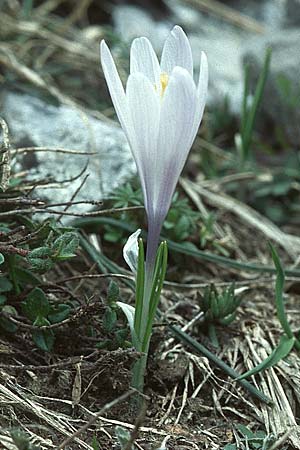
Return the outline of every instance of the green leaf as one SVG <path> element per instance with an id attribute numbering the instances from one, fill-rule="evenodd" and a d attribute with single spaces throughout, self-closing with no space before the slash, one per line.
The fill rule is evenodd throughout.
<path id="1" fill-rule="evenodd" d="M 107 303 L 111 306 L 112 306 L 118 301 L 120 293 L 118 284 L 113 280 L 111 280 L 108 288 L 107 297 Z"/>
<path id="2" fill-rule="evenodd" d="M 8 292 L 12 290 L 13 289 L 13 285 L 8 278 L 4 277 L 0 277 L 0 293 Z"/>
<path id="3" fill-rule="evenodd" d="M 4 257 L 2 253 L 0 253 L 0 266 L 4 261 Z"/>
<path id="4" fill-rule="evenodd" d="M 47 317 L 50 311 L 50 305 L 46 296 L 44 292 L 40 288 L 36 287 L 29 294 L 26 298 L 22 305 L 23 310 L 25 314 L 31 321 L 35 321 L 39 317 L 43 317 L 43 318 Z"/>
<path id="5" fill-rule="evenodd" d="M 269 243 L 272 255 L 273 260 L 276 268 L 276 273 L 277 273 L 275 290 L 276 296 L 276 301 L 277 315 L 281 325 L 288 338 L 293 339 L 294 335 L 290 327 L 285 311 L 283 296 L 285 277 L 284 271 L 281 264 L 279 257 L 275 248 Z M 300 349 L 300 343 L 297 341 L 295 341 L 295 344 L 298 349 Z"/>
<path id="6" fill-rule="evenodd" d="M 17 325 L 10 321 L 8 318 L 4 317 L 0 317 L 0 327 L 4 329 L 4 330 L 8 332 L 13 333 L 17 331 Z M 8 305 L 4 305 L 2 309 L 3 312 L 10 315 L 15 316 L 17 316 L 17 312 L 15 308 L 12 306 Z"/>
<path id="7" fill-rule="evenodd" d="M 105 329 L 108 333 L 112 332 L 116 324 L 117 318 L 117 314 L 115 310 L 109 307 L 108 307 L 105 312 L 103 316 L 103 325 Z"/>
<path id="8" fill-rule="evenodd" d="M 65 304 L 60 304 L 55 308 L 51 308 L 51 310 L 49 314 L 48 313 L 48 318 L 51 323 L 57 323 L 61 322 L 66 319 L 69 315 L 71 310 L 71 308 L 69 305 Z"/>
<path id="9" fill-rule="evenodd" d="M 262 98 L 269 70 L 270 63 L 271 57 L 271 49 L 267 48 L 266 54 L 263 68 L 258 80 L 254 95 L 252 104 L 250 108 L 246 107 L 245 103 L 248 97 L 248 88 L 249 87 L 245 86 L 245 92 L 247 96 L 246 100 L 244 99 L 243 113 L 245 116 L 242 121 L 242 128 L 241 132 L 243 157 L 243 162 L 247 161 L 249 154 L 249 148 L 251 143 L 252 137 L 255 121 L 259 107 L 261 103 Z M 247 81 L 248 83 L 248 75 L 246 75 Z"/>
<path id="10" fill-rule="evenodd" d="M 62 235 L 55 240 L 52 246 L 52 249 L 55 253 L 51 256 L 58 260 L 65 260 L 74 257 L 77 249 L 79 245 L 79 238 L 77 232 L 67 232 Z"/>
<path id="11" fill-rule="evenodd" d="M 293 347 L 295 342 L 295 337 L 289 338 L 287 336 L 283 335 L 280 340 L 279 344 L 267 358 L 255 367 L 237 378 L 237 380 L 242 380 L 248 377 L 256 374 L 267 369 L 268 368 L 273 366 L 277 364 L 281 360 L 285 358 L 289 354 Z"/>
<path id="12" fill-rule="evenodd" d="M 52 330 L 47 329 L 45 330 L 34 330 L 32 334 L 33 339 L 35 343 L 38 347 L 44 351 L 49 352 L 52 350 L 54 344 L 55 338 L 54 334 Z M 50 325 L 50 322 L 44 317 L 37 317 L 37 318 L 33 324 L 35 326 L 46 326 Z"/>
<path id="13" fill-rule="evenodd" d="M 39 272 L 44 272 L 50 270 L 53 266 L 54 265 L 51 259 L 51 249 L 48 247 L 40 247 L 31 251 L 27 256 L 27 260 L 32 267 L 32 270 Z"/>

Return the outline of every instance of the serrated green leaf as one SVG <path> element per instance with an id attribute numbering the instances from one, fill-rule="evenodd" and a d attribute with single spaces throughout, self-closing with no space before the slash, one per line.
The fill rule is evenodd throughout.
<path id="1" fill-rule="evenodd" d="M 22 307 L 25 314 L 31 321 L 35 321 L 39 317 L 47 317 L 50 311 L 50 305 L 46 296 L 44 292 L 40 288 L 36 287 L 31 291 L 22 304 Z"/>
<path id="2" fill-rule="evenodd" d="M 44 351 L 49 352 L 52 350 L 54 344 L 55 338 L 53 331 L 50 329 L 46 329 L 48 330 L 35 330 L 32 334 L 33 340 L 38 347 Z M 50 325 L 50 322 L 44 317 L 37 317 L 37 318 L 33 324 L 35 326 L 45 326 Z"/>
<path id="3" fill-rule="evenodd" d="M 75 256 L 75 253 L 79 245 L 79 238 L 76 232 L 67 232 L 62 235 L 55 240 L 52 246 L 52 251 L 55 253 L 51 256 L 58 260 L 63 260 L 71 258 Z"/>
<path id="4" fill-rule="evenodd" d="M 270 367 L 274 366 L 281 360 L 285 358 L 289 354 L 293 347 L 295 342 L 295 337 L 289 338 L 285 335 L 283 335 L 280 340 L 279 344 L 267 358 L 258 365 L 237 378 L 237 380 L 242 380 L 248 377 L 265 370 Z"/>

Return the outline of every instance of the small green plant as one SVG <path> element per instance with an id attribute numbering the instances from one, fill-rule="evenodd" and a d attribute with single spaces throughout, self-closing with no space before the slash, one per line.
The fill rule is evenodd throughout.
<path id="1" fill-rule="evenodd" d="M 197 223 L 201 217 L 201 214 L 198 212 L 193 210 L 190 205 L 187 198 L 181 198 L 176 191 L 172 200 L 170 210 L 163 225 L 163 231 L 164 235 L 170 239 L 175 240 L 177 243 L 186 239 L 195 231 L 197 227 Z"/>
<path id="2" fill-rule="evenodd" d="M 79 239 L 77 233 L 72 231 L 70 231 L 62 234 L 58 237 L 52 241 L 53 232 L 51 233 L 43 246 L 34 249 L 27 254 L 27 259 L 30 264 L 33 271 L 40 272 L 45 272 L 49 270 L 54 266 L 55 262 L 62 261 L 69 259 L 74 257 L 79 244 Z"/>
<path id="3" fill-rule="evenodd" d="M 111 350 L 119 348 L 130 347 L 131 343 L 127 341 L 128 335 L 128 327 L 119 326 L 118 324 L 119 316 L 118 318 L 119 307 L 117 303 L 120 298 L 120 293 L 118 283 L 111 281 L 108 288 L 106 303 L 107 303 L 105 312 L 102 318 L 102 323 L 104 331 L 106 332 L 107 338 L 96 345 L 99 348 L 105 348 Z"/>
<path id="4" fill-rule="evenodd" d="M 62 303 L 52 306 L 43 290 L 37 287 L 36 287 L 26 297 L 22 304 L 22 309 L 24 314 L 32 323 L 33 327 L 37 327 L 31 334 L 36 345 L 43 350 L 48 352 L 52 350 L 55 339 L 54 331 L 50 328 L 39 330 L 38 327 L 49 326 L 54 323 L 58 323 L 66 319 L 69 315 L 71 308 L 67 305 Z"/>
<path id="5" fill-rule="evenodd" d="M 204 320 L 208 327 L 209 336 L 212 342 L 215 346 L 219 346 L 216 332 L 215 325 L 228 325 L 236 318 L 236 311 L 241 302 L 242 298 L 243 297 L 235 295 L 235 288 L 234 283 L 231 286 L 219 292 L 213 284 L 206 288 L 200 301 L 200 305 L 204 313 Z"/>

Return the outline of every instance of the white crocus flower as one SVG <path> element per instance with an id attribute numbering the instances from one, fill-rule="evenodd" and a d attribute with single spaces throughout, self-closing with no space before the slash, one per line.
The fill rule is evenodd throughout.
<path id="1" fill-rule="evenodd" d="M 117 115 L 130 145 L 137 167 L 142 187 L 148 220 L 148 238 L 147 259 L 152 264 L 154 260 L 162 224 L 168 212 L 176 185 L 198 130 L 202 117 L 206 100 L 208 79 L 208 69 L 206 56 L 202 51 L 199 77 L 196 85 L 193 78 L 193 61 L 191 49 L 188 39 L 181 27 L 175 26 L 164 44 L 160 64 L 149 40 L 145 37 L 137 38 L 132 43 L 130 55 L 130 72 L 125 91 L 109 49 L 104 41 L 101 42 L 101 61 L 104 74 Z"/>

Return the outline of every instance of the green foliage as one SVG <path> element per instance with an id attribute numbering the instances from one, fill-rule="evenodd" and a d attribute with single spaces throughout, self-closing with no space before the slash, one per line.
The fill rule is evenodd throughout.
<path id="1" fill-rule="evenodd" d="M 235 318 L 236 314 L 236 310 L 241 303 L 242 297 L 240 296 L 236 296 L 234 291 L 235 289 L 234 283 L 232 283 L 231 286 L 219 292 L 213 284 L 205 288 L 204 294 L 200 301 L 201 307 L 205 314 L 205 320 L 210 323 L 218 323 L 222 325 L 227 325 L 231 323 Z"/>
<path id="2" fill-rule="evenodd" d="M 163 227 L 163 235 L 169 238 L 179 242 L 183 241 L 192 235 L 197 228 L 198 223 L 202 215 L 191 207 L 187 198 L 181 198 L 177 191 L 173 197 L 171 206 Z M 135 189 L 131 184 L 127 183 L 124 187 L 118 188 L 113 196 L 110 197 L 113 208 L 119 208 L 143 205 L 143 199 L 141 189 Z M 105 227 L 104 239 L 108 242 L 119 243 L 127 239 L 128 233 L 119 228 L 114 227 L 108 224 Z M 144 218 L 144 211 L 141 215 L 139 212 L 126 211 L 121 214 L 121 220 L 129 224 L 135 229 L 139 228 Z"/>
<path id="3" fill-rule="evenodd" d="M 97 344 L 97 348 L 105 348 L 111 350 L 121 347 L 122 348 L 132 345 L 127 341 L 128 333 L 127 327 L 119 324 L 119 318 L 118 311 L 119 313 L 119 308 L 117 304 L 120 296 L 119 287 L 117 283 L 112 280 L 109 285 L 107 293 L 107 300 L 106 298 L 107 305 L 104 313 L 102 317 L 102 324 L 103 328 L 107 335 L 107 338 L 103 341 Z"/>
<path id="4" fill-rule="evenodd" d="M 215 327 L 216 324 L 223 325 L 229 325 L 236 318 L 236 310 L 240 304 L 243 296 L 236 296 L 234 290 L 234 283 L 229 287 L 219 292 L 213 284 L 208 287 L 206 287 L 203 295 L 200 299 L 200 304 L 201 308 L 204 313 L 204 321 L 208 328 L 208 332 L 212 343 L 217 347 L 219 346 L 218 340 Z"/>
<path id="5" fill-rule="evenodd" d="M 57 238 L 53 242 L 49 242 L 45 245 L 37 248 L 31 251 L 27 257 L 27 259 L 31 266 L 33 271 L 40 272 L 45 272 L 49 270 L 54 266 L 55 262 L 62 261 L 69 259 L 74 257 L 79 244 L 79 240 L 78 236 L 76 232 L 71 231 L 64 233 Z"/>
<path id="6" fill-rule="evenodd" d="M 176 192 L 173 197 L 171 207 L 168 214 L 163 226 L 163 234 L 169 238 L 179 242 L 184 240 L 191 236 L 196 229 L 197 223 L 201 217 L 200 213 L 192 209 L 187 198 L 180 198 L 178 192 Z"/>
<path id="7" fill-rule="evenodd" d="M 57 305 L 52 306 L 43 290 L 37 287 L 36 287 L 26 297 L 22 304 L 22 309 L 25 316 L 31 321 L 33 326 L 38 328 L 32 331 L 32 336 L 33 340 L 38 347 L 44 351 L 49 352 L 52 350 L 55 340 L 55 335 L 53 330 L 48 328 L 39 330 L 39 327 L 49 326 L 52 324 L 61 322 L 67 318 L 71 309 L 68 305 L 62 303 Z"/>
<path id="8" fill-rule="evenodd" d="M 93 449 L 94 450 L 101 450 L 99 442 L 96 437 L 95 435 L 92 440 L 91 445 Z"/>

